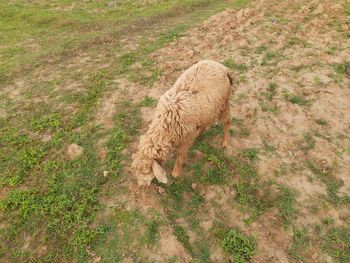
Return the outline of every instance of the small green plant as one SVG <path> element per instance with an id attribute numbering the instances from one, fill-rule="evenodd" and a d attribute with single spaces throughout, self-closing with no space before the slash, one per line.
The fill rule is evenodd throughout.
<path id="1" fill-rule="evenodd" d="M 153 98 L 148 96 L 146 96 L 142 102 L 140 104 L 141 107 L 152 107 L 156 106 L 157 101 Z"/>
<path id="2" fill-rule="evenodd" d="M 51 115 L 46 115 L 38 118 L 34 118 L 30 123 L 29 126 L 32 130 L 37 131 L 41 131 L 47 129 L 52 129 L 50 130 L 56 129 L 62 125 L 59 114 L 49 114 Z"/>
<path id="3" fill-rule="evenodd" d="M 309 106 L 310 104 L 310 102 L 306 99 L 301 96 L 293 94 L 288 93 L 290 92 L 284 91 L 283 92 L 284 96 L 287 101 L 292 103 L 295 104 L 302 106 Z"/>
<path id="4" fill-rule="evenodd" d="M 262 45 L 260 46 L 255 49 L 255 53 L 260 54 L 261 54 L 268 49 L 265 45 Z"/>
<path id="5" fill-rule="evenodd" d="M 307 152 L 315 147 L 315 140 L 311 133 L 309 132 L 305 132 L 303 136 L 303 140 L 300 145 L 300 149 L 305 152 L 307 153 Z"/>
<path id="6" fill-rule="evenodd" d="M 322 119 L 316 119 L 315 121 L 318 125 L 327 126 L 328 124 L 328 122 L 326 120 Z"/>
<path id="7" fill-rule="evenodd" d="M 296 201 L 296 197 L 295 199 L 296 194 L 290 189 L 284 186 L 280 185 L 279 188 L 279 194 L 277 195 L 275 203 L 279 209 L 279 215 L 282 219 L 286 225 L 289 225 L 297 212 L 297 210 L 295 207 Z"/>
<path id="8" fill-rule="evenodd" d="M 241 150 L 240 155 L 240 157 L 245 158 L 247 158 L 252 161 L 256 161 L 259 160 L 259 155 L 258 157 L 259 149 L 255 148 L 248 148 L 246 149 Z"/>
<path id="9" fill-rule="evenodd" d="M 304 229 L 293 228 L 293 234 L 294 232 L 293 239 L 293 245 L 288 250 L 288 254 L 294 259 L 300 262 L 304 261 L 303 260 L 303 256 L 301 255 L 302 253 L 306 248 L 308 246 L 309 240 L 308 241 L 306 230 Z"/>
<path id="10" fill-rule="evenodd" d="M 242 137 L 249 137 L 250 133 L 249 129 L 244 125 L 244 121 L 243 119 L 233 118 L 232 119 L 233 128 L 230 130 L 230 134 L 233 136 Z"/>
<path id="11" fill-rule="evenodd" d="M 350 62 L 347 61 L 347 62 L 336 64 L 334 64 L 332 65 L 335 72 L 339 74 L 345 74 L 345 73 L 348 67 L 349 69 L 350 65 Z"/>
<path id="12" fill-rule="evenodd" d="M 268 51 L 264 56 L 261 63 L 262 66 L 272 66 L 277 64 L 280 60 L 282 56 L 283 55 L 278 52 L 274 52 Z"/>
<path id="13" fill-rule="evenodd" d="M 146 240 L 147 244 L 152 245 L 154 245 L 156 241 L 158 238 L 158 230 L 159 226 L 158 222 L 154 221 L 151 221 L 147 226 L 147 233 Z"/>
<path id="14" fill-rule="evenodd" d="M 174 227 L 174 233 L 177 238 L 190 253 L 194 252 L 193 251 L 192 247 L 189 241 L 189 237 L 186 231 L 182 226 L 176 225 Z"/>
<path id="15" fill-rule="evenodd" d="M 248 66 L 246 64 L 242 64 L 234 62 L 231 58 L 230 58 L 225 61 L 224 62 L 223 64 L 229 68 L 231 69 L 239 72 L 242 73 L 248 70 Z"/>
<path id="16" fill-rule="evenodd" d="M 350 229 L 348 228 L 334 228 L 329 231 L 323 239 L 322 244 L 322 249 L 331 256 L 336 259 L 341 263 L 343 263 L 350 262 Z"/>
<path id="17" fill-rule="evenodd" d="M 263 95 L 268 101 L 272 101 L 277 92 L 276 93 L 277 85 L 277 84 L 273 82 L 270 82 L 268 88 L 267 87 L 267 92 L 263 93 Z"/>
<path id="18" fill-rule="evenodd" d="M 246 235 L 235 229 L 231 229 L 226 235 L 222 241 L 221 244 L 224 251 L 226 253 L 237 263 L 242 263 L 249 262 L 255 254 L 256 244 L 256 240 Z"/>
<path id="19" fill-rule="evenodd" d="M 315 84 L 318 86 L 322 86 L 324 84 L 321 79 L 320 77 L 316 76 L 315 75 L 314 80 Z"/>

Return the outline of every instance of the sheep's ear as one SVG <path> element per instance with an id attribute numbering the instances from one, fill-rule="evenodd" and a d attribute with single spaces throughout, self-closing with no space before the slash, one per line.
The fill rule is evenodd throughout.
<path id="1" fill-rule="evenodd" d="M 167 179 L 165 170 L 162 168 L 156 160 L 154 160 L 152 164 L 152 169 L 154 174 L 158 181 L 159 181 L 165 184 L 166 182 L 167 184 Z"/>

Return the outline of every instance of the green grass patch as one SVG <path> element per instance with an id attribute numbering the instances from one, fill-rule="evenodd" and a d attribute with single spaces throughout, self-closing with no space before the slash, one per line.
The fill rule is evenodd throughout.
<path id="1" fill-rule="evenodd" d="M 221 243 L 223 249 L 225 253 L 226 253 L 231 257 L 234 262 L 240 263 L 249 262 L 256 253 L 256 247 L 257 245 L 255 239 L 254 239 L 243 233 L 235 229 L 231 229 L 225 236 Z"/>
<path id="2" fill-rule="evenodd" d="M 341 227 L 339 228 L 334 228 L 328 231 L 328 233 L 323 237 L 322 244 L 322 249 L 328 254 L 337 260 L 341 263 L 345 263 L 350 261 L 350 228 Z"/>
<path id="3" fill-rule="evenodd" d="M 309 241 L 306 230 L 304 229 L 293 228 L 293 242 L 292 246 L 288 249 L 288 253 L 291 258 L 299 262 L 303 262 L 304 261 L 303 252 L 305 251 L 309 244 Z"/>
<path id="4" fill-rule="evenodd" d="M 316 162 L 310 159 L 306 161 L 307 166 L 316 177 L 319 180 L 326 185 L 328 197 L 329 197 L 329 201 L 339 206 L 341 205 L 350 203 L 350 196 L 348 195 L 344 195 L 340 196 L 338 192 L 340 187 L 343 186 L 344 182 L 342 180 L 335 177 L 334 174 L 336 171 L 336 167 L 329 167 L 329 168 L 325 170 L 320 167 Z"/>
<path id="5" fill-rule="evenodd" d="M 222 63 L 226 66 L 231 69 L 240 73 L 243 73 L 247 71 L 248 70 L 248 66 L 247 65 L 242 63 L 237 63 L 235 62 L 230 58 L 226 60 Z"/>
<path id="6" fill-rule="evenodd" d="M 279 192 L 275 200 L 276 205 L 279 209 L 279 215 L 286 225 L 292 224 L 291 223 L 295 216 L 297 212 L 297 209 L 295 208 L 296 200 L 296 193 L 289 188 L 281 185 L 277 188 L 279 188 Z"/>

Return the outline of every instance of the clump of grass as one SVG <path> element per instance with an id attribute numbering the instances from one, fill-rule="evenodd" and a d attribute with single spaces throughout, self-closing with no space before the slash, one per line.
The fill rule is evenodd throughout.
<path id="1" fill-rule="evenodd" d="M 310 150 L 314 148 L 315 146 L 315 140 L 311 133 L 309 132 L 305 132 L 303 136 L 303 140 L 301 144 L 300 145 L 300 149 L 306 153 Z"/>
<path id="2" fill-rule="evenodd" d="M 345 73 L 348 67 L 349 69 L 350 65 L 350 62 L 347 61 L 347 62 L 335 64 L 332 65 L 335 72 L 339 74 L 345 74 Z"/>
<path id="3" fill-rule="evenodd" d="M 237 203 L 246 208 L 248 208 L 252 215 L 244 223 L 249 224 L 255 220 L 268 209 L 272 207 L 273 203 L 273 196 L 270 190 L 270 184 L 266 183 L 259 183 L 256 181 L 252 182 L 241 182 L 235 185 Z"/>
<path id="4" fill-rule="evenodd" d="M 158 238 L 158 231 L 159 225 L 157 221 L 151 221 L 147 226 L 146 241 L 148 245 L 154 245 L 156 241 Z"/>
<path id="5" fill-rule="evenodd" d="M 288 249 L 288 253 L 293 259 L 299 261 L 297 262 L 302 262 L 304 258 L 303 257 L 302 255 L 301 255 L 306 248 L 307 248 L 309 241 L 307 237 L 307 234 L 305 229 L 303 229 L 293 228 L 293 245 Z"/>
<path id="6" fill-rule="evenodd" d="M 327 126 L 328 124 L 328 122 L 326 120 L 322 119 L 316 119 L 315 121 L 318 125 Z"/>
<path id="7" fill-rule="evenodd" d="M 328 254 L 339 261 L 341 263 L 345 263 L 350 261 L 350 229 L 342 227 L 340 228 L 334 228 L 329 231 L 323 239 L 322 244 L 322 249 Z"/>
<path id="8" fill-rule="evenodd" d="M 248 66 L 246 64 L 238 63 L 234 62 L 230 57 L 229 59 L 225 60 L 223 64 L 229 68 L 238 72 L 242 73 L 247 71 L 248 70 Z"/>
<path id="9" fill-rule="evenodd" d="M 276 204 L 279 209 L 279 215 L 282 219 L 286 225 L 289 225 L 294 217 L 297 211 L 295 207 L 296 201 L 296 197 L 295 199 L 296 194 L 290 189 L 284 186 L 280 185 L 279 188 L 279 193 L 276 198 L 275 201 Z"/>
<path id="10" fill-rule="evenodd" d="M 259 149 L 255 148 L 248 148 L 241 150 L 241 151 L 239 155 L 243 158 L 247 158 L 252 161 L 256 161 L 259 160 L 259 155 L 258 157 Z"/>
<path id="11" fill-rule="evenodd" d="M 232 121 L 231 119 L 233 126 L 232 124 L 233 128 L 230 130 L 230 134 L 233 136 L 244 137 L 249 137 L 250 133 L 249 129 L 244 125 L 244 120 L 236 118 L 232 118 Z"/>
<path id="12" fill-rule="evenodd" d="M 278 53 L 280 52 L 276 52 L 268 51 L 264 56 L 261 63 L 262 66 L 272 66 L 278 64 L 279 61 L 281 60 L 282 54 Z"/>
<path id="13" fill-rule="evenodd" d="M 338 179 L 333 175 L 335 170 L 335 167 L 330 167 L 329 169 L 325 170 L 321 169 L 319 165 L 315 162 L 311 159 L 307 160 L 307 162 L 308 167 L 317 178 L 319 180 L 326 185 L 327 191 L 328 196 L 330 201 L 339 206 L 340 205 L 350 203 L 350 196 L 347 195 L 339 196 L 338 192 L 340 187 L 344 184 L 342 180 Z"/>
<path id="14" fill-rule="evenodd" d="M 231 229 L 225 236 L 221 243 L 223 249 L 225 253 L 226 253 L 237 263 L 242 263 L 249 262 L 255 254 L 256 252 L 255 250 L 257 245 L 255 239 L 252 238 L 247 235 L 242 233 L 235 229 Z"/>
<path id="15" fill-rule="evenodd" d="M 268 101 L 272 101 L 274 97 L 277 93 L 277 84 L 273 82 L 270 82 L 268 88 L 267 87 L 267 92 L 264 92 L 263 95 Z"/>
<path id="16" fill-rule="evenodd" d="M 265 45 L 262 45 L 260 46 L 255 49 L 255 53 L 260 54 L 261 54 L 268 49 Z"/>
<path id="17" fill-rule="evenodd" d="M 36 131 L 40 131 L 48 129 L 52 130 L 55 129 L 59 128 L 62 124 L 60 119 L 60 115 L 56 113 L 57 114 L 53 114 L 47 115 L 32 119 L 29 124 L 29 126 L 32 130 Z"/>
<path id="18" fill-rule="evenodd" d="M 154 98 L 147 96 L 146 96 L 140 104 L 141 107 L 152 107 L 156 106 L 157 102 Z"/>
<path id="19" fill-rule="evenodd" d="M 174 233 L 177 238 L 183 245 L 191 254 L 193 253 L 193 249 L 189 241 L 189 237 L 186 231 L 182 226 L 176 225 L 174 227 Z"/>
<path id="20" fill-rule="evenodd" d="M 284 96 L 287 101 L 292 103 L 295 104 L 302 106 L 309 106 L 310 104 L 310 102 L 308 100 L 301 96 L 293 94 L 291 94 L 286 91 L 284 91 Z"/>

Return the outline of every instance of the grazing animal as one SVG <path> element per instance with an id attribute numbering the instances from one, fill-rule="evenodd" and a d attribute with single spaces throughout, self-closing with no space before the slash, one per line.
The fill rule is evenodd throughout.
<path id="1" fill-rule="evenodd" d="M 195 64 L 182 73 L 173 86 L 161 96 L 156 108 L 153 119 L 145 135 L 141 136 L 138 152 L 132 155 L 132 169 L 137 178 L 138 186 L 149 185 L 155 176 L 161 183 L 167 183 L 166 171 L 161 166 L 168 158 L 173 151 L 177 148 L 177 158 L 172 173 L 172 177 L 178 177 L 181 173 L 183 164 L 187 156 L 187 152 L 192 145 L 198 135 L 211 125 L 218 121 L 222 122 L 224 126 L 224 134 L 222 144 L 223 147 L 227 147 L 229 141 L 230 119 L 230 97 L 232 90 L 232 79 L 227 68 L 223 65 L 217 62 L 210 60 L 204 60 Z"/>

